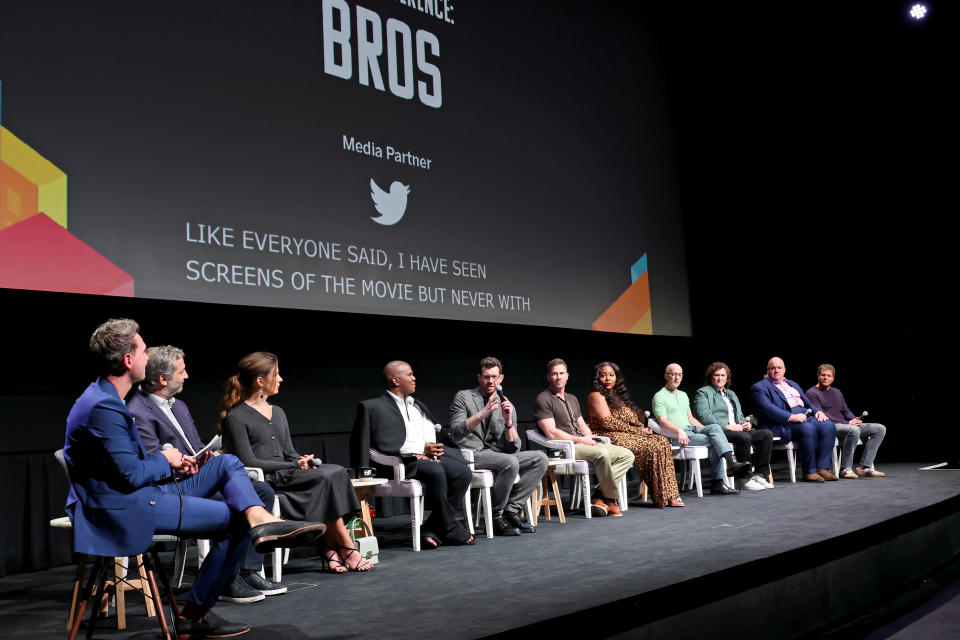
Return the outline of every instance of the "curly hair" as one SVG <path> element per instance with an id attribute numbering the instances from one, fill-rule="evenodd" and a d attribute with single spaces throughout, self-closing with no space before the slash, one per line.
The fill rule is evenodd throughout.
<path id="1" fill-rule="evenodd" d="M 730 388 L 732 380 L 732 372 L 729 366 L 723 362 L 717 361 L 709 365 L 706 370 L 704 380 L 704 386 L 713 386 L 712 380 L 712 376 L 718 369 L 724 369 L 727 375 L 727 379 L 724 388 Z"/>
<path id="2" fill-rule="evenodd" d="M 595 364 L 592 381 L 592 388 L 604 398 L 612 411 L 625 406 L 632 410 L 644 425 L 646 425 L 646 414 L 632 401 L 626 387 L 624 378 L 618 365 L 608 361 Z M 612 368 L 616 376 L 616 383 L 612 389 L 605 388 L 600 382 L 600 370 L 606 366 Z"/>

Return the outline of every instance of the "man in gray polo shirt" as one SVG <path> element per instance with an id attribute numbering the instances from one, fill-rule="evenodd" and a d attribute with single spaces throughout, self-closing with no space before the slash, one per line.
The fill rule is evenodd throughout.
<path id="1" fill-rule="evenodd" d="M 547 363 L 547 379 L 550 386 L 538 395 L 534 403 L 534 414 L 539 428 L 548 439 L 573 441 L 576 458 L 587 460 L 592 464 L 600 486 L 591 501 L 592 515 L 597 516 L 622 516 L 618 498 L 617 483 L 626 474 L 634 463 L 634 454 L 628 449 L 610 444 L 599 443 L 595 441 L 589 428 L 583 418 L 577 398 L 564 390 L 569 378 L 566 362 L 558 358 Z"/>

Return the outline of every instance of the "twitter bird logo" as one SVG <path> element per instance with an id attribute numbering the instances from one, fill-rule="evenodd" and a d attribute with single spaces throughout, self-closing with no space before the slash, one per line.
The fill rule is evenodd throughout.
<path id="1" fill-rule="evenodd" d="M 404 185 L 397 181 L 392 182 L 389 193 L 381 189 L 371 177 L 370 183 L 371 196 L 377 210 L 381 215 L 377 217 L 371 216 L 371 220 L 379 224 L 388 226 L 393 225 L 400 221 L 406 210 L 408 195 L 410 191 L 409 186 Z"/>

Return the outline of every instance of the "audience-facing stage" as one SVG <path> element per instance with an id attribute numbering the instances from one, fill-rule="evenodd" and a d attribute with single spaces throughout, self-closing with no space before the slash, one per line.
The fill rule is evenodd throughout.
<path id="1" fill-rule="evenodd" d="M 475 545 L 414 553 L 410 550 L 407 518 L 374 519 L 381 546 L 381 564 L 370 574 L 321 575 L 316 557 L 298 556 L 285 568 L 284 580 L 292 592 L 250 605 L 220 604 L 216 611 L 224 617 L 256 626 L 248 638 L 466 638 L 563 633 L 586 625 L 595 637 L 694 637 L 795 637 L 810 634 L 896 593 L 902 587 L 960 551 L 960 471 L 918 471 L 919 464 L 882 465 L 888 478 L 792 485 L 780 479 L 776 489 L 725 497 L 684 493 L 687 508 L 662 510 L 634 501 L 623 518 L 584 519 L 580 513 L 570 513 L 566 524 L 541 519 L 537 533 L 516 538 L 479 539 Z M 61 637 L 68 606 L 72 571 L 71 567 L 1 579 L 0 625 L 6 637 Z M 99 622 L 96 637 L 152 637 L 156 628 L 133 598 L 128 598 L 128 632 L 117 633 L 113 619 Z"/>

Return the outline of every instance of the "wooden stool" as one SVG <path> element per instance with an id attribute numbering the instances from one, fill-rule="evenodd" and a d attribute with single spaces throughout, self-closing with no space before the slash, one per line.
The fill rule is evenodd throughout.
<path id="1" fill-rule="evenodd" d="M 114 557 L 114 577 L 106 579 L 103 589 L 105 595 L 114 594 L 118 630 L 126 629 L 125 604 L 125 592 L 131 590 L 137 590 L 142 592 L 147 617 L 156 617 L 156 611 L 153 600 L 153 596 L 144 565 L 142 555 L 136 555 L 135 560 L 139 574 L 139 578 L 127 579 L 128 558 L 122 557 Z M 78 561 L 75 576 L 69 616 L 65 628 L 69 631 L 75 616 L 86 567 L 86 557 L 81 557 Z M 109 617 L 109 600 L 106 596 L 100 599 L 100 616 Z M 99 585 L 94 585 L 95 592 Z"/>
<path id="2" fill-rule="evenodd" d="M 558 515 L 561 523 L 565 523 L 565 517 L 561 500 L 559 494 L 559 490 L 556 475 L 553 466 L 549 466 L 542 479 L 540 488 L 534 490 L 531 496 L 532 508 L 531 525 L 536 526 L 541 506 L 545 508 L 545 516 L 547 520 L 551 520 L 551 506 L 556 506 Z M 551 486 L 553 491 L 553 498 L 550 498 L 550 492 Z"/>
<path id="3" fill-rule="evenodd" d="M 148 616 L 157 618 L 161 628 L 162 636 L 165 640 L 170 640 L 170 631 L 159 595 L 159 587 L 157 583 L 155 571 L 160 565 L 155 551 L 151 549 L 147 555 L 136 555 L 139 578 L 126 580 L 126 558 L 119 562 L 117 558 L 96 556 L 94 566 L 78 603 L 74 602 L 71 609 L 77 609 L 71 616 L 72 620 L 67 624 L 70 631 L 70 640 L 75 640 L 85 611 L 89 603 L 93 605 L 87 635 L 92 635 L 96 620 L 104 606 L 107 593 L 110 589 L 116 594 L 118 615 L 118 627 L 122 629 L 121 619 L 125 627 L 124 591 L 131 589 L 143 589 L 145 598 L 149 598 Z M 166 577 L 161 573 L 161 578 L 169 592 L 174 618 L 180 613 Z M 112 580 L 108 578 L 110 561 L 114 566 L 114 576 Z"/>

